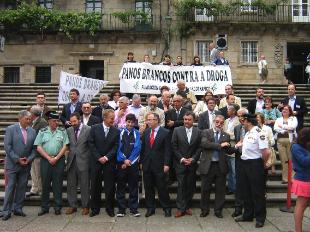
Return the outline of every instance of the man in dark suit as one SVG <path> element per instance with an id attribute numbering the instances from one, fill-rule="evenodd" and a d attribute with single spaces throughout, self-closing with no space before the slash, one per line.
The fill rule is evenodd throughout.
<path id="1" fill-rule="evenodd" d="M 83 124 L 91 127 L 92 126 L 96 124 L 101 123 L 100 119 L 97 117 L 93 115 L 91 115 L 92 110 L 91 105 L 89 102 L 86 102 L 82 103 L 82 109 L 81 107 L 82 113 L 81 121 L 82 123 Z"/>
<path id="2" fill-rule="evenodd" d="M 216 110 L 214 110 L 216 104 L 214 98 L 211 98 L 206 101 L 208 110 L 204 112 L 199 115 L 198 124 L 198 128 L 201 130 L 207 129 L 211 129 L 213 126 L 213 122 L 216 115 L 221 114 L 221 112 Z"/>
<path id="3" fill-rule="evenodd" d="M 179 127 L 174 130 L 172 138 L 172 146 L 174 153 L 176 174 L 178 182 L 178 187 L 176 204 L 178 209 L 175 215 L 176 218 L 180 217 L 186 215 L 184 214 L 192 215 L 192 211 L 190 208 L 191 201 L 196 187 L 196 177 L 197 161 L 199 160 L 201 151 L 200 147 L 201 135 L 201 131 L 197 127 L 193 127 L 195 117 L 194 113 L 187 111 L 184 116 L 184 126 Z"/>
<path id="4" fill-rule="evenodd" d="M 71 126 L 70 121 L 70 116 L 73 112 L 77 112 L 81 114 L 82 114 L 81 107 L 82 107 L 82 103 L 79 100 L 79 91 L 76 89 L 71 89 L 70 92 L 70 96 L 71 102 L 63 106 L 63 109 L 61 114 L 60 119 L 65 127 L 67 128 Z"/>
<path id="5" fill-rule="evenodd" d="M 4 140 L 4 148 L 6 153 L 5 164 L 5 171 L 8 182 L 5 189 L 4 204 L 3 202 L 2 220 L 7 221 L 11 216 L 12 209 L 15 216 L 20 216 L 24 217 L 26 216 L 22 209 L 27 186 L 28 179 L 30 172 L 31 163 L 35 157 L 36 153 L 33 145 L 36 137 L 36 133 L 34 129 L 30 127 L 31 119 L 31 112 L 24 110 L 19 112 L 18 121 L 20 122 L 10 126 L 6 130 Z"/>
<path id="6" fill-rule="evenodd" d="M 230 106 L 234 104 L 235 100 L 235 96 L 233 94 L 229 94 L 226 96 L 226 100 L 227 104 L 225 107 L 219 109 L 221 115 L 223 115 L 226 120 L 229 116 L 228 115 L 228 106 Z M 238 111 L 239 107 L 237 104 L 237 109 Z"/>
<path id="7" fill-rule="evenodd" d="M 304 119 L 304 115 L 308 113 L 308 110 L 304 98 L 297 96 L 296 95 L 296 88 L 294 84 L 289 84 L 288 87 L 288 96 L 283 99 L 279 105 L 279 108 L 282 109 L 284 105 L 290 105 L 293 111 L 294 117 L 295 115 L 298 121 L 297 131 L 298 131 L 303 128 Z"/>
<path id="8" fill-rule="evenodd" d="M 101 94 L 99 98 L 99 102 L 100 104 L 92 110 L 92 115 L 93 115 L 100 119 L 100 122 L 102 122 L 102 111 L 106 109 L 114 109 L 108 104 L 109 98 L 110 97 L 106 94 Z"/>
<path id="9" fill-rule="evenodd" d="M 166 118 L 165 117 L 166 122 L 165 123 L 165 127 L 170 130 L 171 136 L 173 132 L 173 131 L 176 127 L 183 126 L 183 118 L 185 114 L 188 110 L 187 108 L 182 107 L 183 102 L 183 98 L 181 96 L 177 95 L 176 94 L 173 98 L 173 108 L 167 111 Z"/>
<path id="10" fill-rule="evenodd" d="M 91 211 L 89 216 L 92 217 L 98 215 L 100 211 L 101 200 L 102 182 L 102 177 L 104 182 L 105 195 L 106 209 L 107 214 L 111 217 L 115 216 L 114 210 L 115 192 L 115 176 L 116 158 L 116 154 L 118 146 L 119 136 L 119 130 L 113 126 L 114 120 L 114 110 L 108 109 L 103 112 L 103 123 L 94 125 L 91 129 L 89 137 L 89 145 L 91 152 L 90 164 L 91 174 L 91 194 L 91 199 L 90 203 Z"/>
<path id="11" fill-rule="evenodd" d="M 170 161 L 171 157 L 170 148 L 171 145 L 169 137 L 169 131 L 164 128 L 159 126 L 160 124 L 160 118 L 158 114 L 151 112 L 147 114 L 146 118 L 148 126 L 144 133 L 142 141 L 141 160 L 142 164 L 143 174 L 145 193 L 145 202 L 147 210 L 145 216 L 149 217 L 155 214 L 155 185 L 158 191 L 159 200 L 164 211 L 166 217 L 171 217 L 171 207 L 170 198 L 167 187 L 166 178 L 165 180 L 166 175 L 169 171 L 170 167 Z"/>
<path id="12" fill-rule="evenodd" d="M 90 149 L 88 141 L 90 132 L 90 127 L 86 125 L 81 123 L 81 116 L 76 112 L 71 114 L 70 121 L 72 126 L 67 129 L 67 134 L 68 134 L 70 150 L 67 159 L 67 163 L 66 167 L 67 173 L 67 195 L 68 199 L 69 207 L 66 212 L 67 215 L 71 214 L 77 211 L 77 187 L 79 181 L 81 192 L 82 215 L 89 215 L 89 171 Z"/>
<path id="13" fill-rule="evenodd" d="M 249 112 L 249 113 L 254 114 L 257 112 L 261 112 L 263 110 L 264 106 L 264 92 L 263 88 L 257 88 L 256 91 L 256 98 L 253 99 L 248 102 L 248 104 L 247 108 Z"/>
<path id="14" fill-rule="evenodd" d="M 225 199 L 226 177 L 228 170 L 228 166 L 226 158 L 227 151 L 230 146 L 230 136 L 222 130 L 224 122 L 224 117 L 221 115 L 217 115 L 214 120 L 214 128 L 205 130 L 202 133 L 201 143 L 202 153 L 200 158 L 199 171 L 201 178 L 201 212 L 200 216 L 205 217 L 209 214 L 210 202 L 209 204 L 211 190 L 213 182 L 215 185 L 215 199 L 214 210 L 215 216 L 219 218 L 223 218 L 222 211 L 224 205 Z"/>
<path id="15" fill-rule="evenodd" d="M 41 177 L 40 168 L 40 161 L 41 159 L 39 154 L 37 153 L 35 158 L 32 163 L 31 168 L 31 174 L 32 186 L 30 192 L 26 194 L 27 197 L 39 195 L 42 189 Z M 30 112 L 32 116 L 32 127 L 36 132 L 38 135 L 39 130 L 47 126 L 48 126 L 48 124 L 46 120 L 41 116 L 42 114 L 42 109 L 39 105 L 35 105 L 31 107 Z"/>

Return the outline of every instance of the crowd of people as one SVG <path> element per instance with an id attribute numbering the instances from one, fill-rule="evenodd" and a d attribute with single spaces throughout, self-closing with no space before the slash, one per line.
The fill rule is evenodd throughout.
<path id="1" fill-rule="evenodd" d="M 296 151 L 299 155 L 295 159 L 301 162 L 296 170 L 300 183 L 295 182 L 295 193 L 300 194 L 305 181 L 309 181 L 308 176 L 300 174 L 308 163 L 309 157 L 298 153 L 303 152 L 309 154 L 309 130 L 302 129 L 304 116 L 308 111 L 304 99 L 296 94 L 296 85 L 288 84 L 288 95 L 275 107 L 270 96 L 265 96 L 263 88 L 257 88 L 255 97 L 245 105 L 240 97 L 236 96 L 232 85 L 225 85 L 225 95 L 220 99 L 208 90 L 199 102 L 194 93 L 189 90 L 183 80 L 178 80 L 176 93 L 172 94 L 168 87 L 162 85 L 160 96 L 153 95 L 147 96 L 147 106 L 142 106 L 140 95 L 134 94 L 130 100 L 117 89 L 109 95 L 101 93 L 98 106 L 93 107 L 90 102 L 79 102 L 79 90 L 71 88 L 70 95 L 71 102 L 63 106 L 61 115 L 51 110 L 45 103 L 46 95 L 42 92 L 37 93 L 36 104 L 18 114 L 18 123 L 10 126 L 5 130 L 4 145 L 6 154 L 5 165 L 6 186 L 3 209 L 1 213 L 2 220 L 8 220 L 12 213 L 17 216 L 26 216 L 22 209 L 25 197 L 41 195 L 41 208 L 39 216 L 49 213 L 50 205 L 50 191 L 53 190 L 55 215 L 59 215 L 63 206 L 62 194 L 64 175 L 66 170 L 68 207 L 65 213 L 70 214 L 77 212 L 78 207 L 77 192 L 81 193 L 82 215 L 96 216 L 100 213 L 102 190 L 104 189 L 105 211 L 110 216 L 115 217 L 114 207 L 116 199 L 118 211 L 115 216 L 124 217 L 128 212 L 135 217 L 139 217 L 139 178 L 141 172 L 143 187 L 142 192 L 145 197 L 146 217 L 152 216 L 156 210 L 155 191 L 157 193 L 166 218 L 172 216 L 168 184 L 177 181 L 176 218 L 192 214 L 191 201 L 195 192 L 197 172 L 201 180 L 201 217 L 206 217 L 210 212 L 210 195 L 213 183 L 215 187 L 214 215 L 219 218 L 223 218 L 222 212 L 227 194 L 235 194 L 235 209 L 232 215 L 236 222 L 256 220 L 256 228 L 263 227 L 266 217 L 266 185 L 268 169 L 274 174 L 274 150 L 278 149 L 282 167 L 282 184 L 287 184 L 288 178 L 287 161 L 292 158 L 291 145 L 297 139 Z M 302 219 L 302 214 L 309 197 L 310 189 L 307 184 L 307 196 L 301 195 L 298 201 L 299 210 L 295 220 Z M 28 178 L 31 173 L 32 186 L 30 192 L 26 192 Z M 304 133 L 298 141 L 297 135 L 298 130 Z M 130 194 L 126 200 L 126 191 Z"/>

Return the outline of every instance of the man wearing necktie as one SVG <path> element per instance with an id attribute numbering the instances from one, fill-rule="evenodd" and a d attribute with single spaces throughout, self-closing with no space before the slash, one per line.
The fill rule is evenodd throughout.
<path id="1" fill-rule="evenodd" d="M 195 191 L 196 183 L 196 177 L 197 161 L 199 160 L 201 151 L 200 146 L 201 132 L 198 128 L 193 126 L 195 115 L 194 113 L 187 111 L 184 116 L 184 126 L 179 127 L 174 130 L 172 138 L 172 146 L 174 153 L 176 176 L 178 181 L 177 200 L 176 199 L 177 209 L 178 209 L 175 215 L 176 218 L 181 217 L 185 215 L 192 215 L 192 211 L 190 207 L 192 198 Z"/>
<path id="2" fill-rule="evenodd" d="M 229 151 L 230 147 L 230 136 L 222 130 L 224 122 L 224 117 L 221 115 L 217 115 L 214 120 L 214 129 L 207 129 L 202 132 L 201 141 L 201 145 L 202 151 L 200 159 L 199 169 L 198 169 L 201 176 L 201 212 L 200 216 L 205 217 L 209 214 L 210 208 L 210 195 L 213 182 L 215 185 L 215 196 L 214 213 L 216 217 L 221 218 L 223 217 L 222 212 L 224 205 L 225 199 L 226 177 L 228 170 L 228 166 L 226 156 L 227 153 L 233 153 Z"/>
<path id="3" fill-rule="evenodd" d="M 100 211 L 101 201 L 102 184 L 102 180 L 104 181 L 105 199 L 106 210 L 107 214 L 111 217 L 115 216 L 114 210 L 115 192 L 115 186 L 116 156 L 119 140 L 119 130 L 113 126 L 115 117 L 114 110 L 108 109 L 103 111 L 103 122 L 95 125 L 91 127 L 89 138 L 89 145 L 91 154 L 90 163 L 90 171 L 91 187 L 90 192 L 91 198 L 90 205 L 91 211 L 89 215 L 91 217 L 98 215 Z"/>
<path id="4" fill-rule="evenodd" d="M 24 110 L 19 112 L 18 121 L 20 122 L 10 126 L 6 130 L 4 140 L 4 148 L 6 153 L 5 164 L 5 171 L 7 178 L 8 182 L 5 191 L 4 204 L 3 202 L 2 220 L 6 221 L 11 217 L 12 209 L 15 216 L 19 216 L 26 217 L 22 209 L 27 186 L 28 178 L 30 173 L 31 163 L 36 156 L 35 149 L 33 145 L 36 137 L 36 133 L 34 129 L 30 127 L 31 119 L 31 112 Z"/>
<path id="5" fill-rule="evenodd" d="M 89 169 L 90 149 L 88 141 L 90 132 L 90 127 L 82 123 L 82 120 L 80 114 L 76 112 L 70 115 L 70 120 L 72 127 L 67 128 L 67 132 L 69 140 L 69 153 L 67 157 L 67 163 L 66 167 L 67 173 L 67 195 L 69 206 L 66 212 L 67 215 L 71 214 L 77 211 L 77 191 L 78 183 L 80 184 L 81 194 L 82 211 L 82 215 L 89 215 L 89 183 L 90 185 L 89 176 Z"/>
<path id="6" fill-rule="evenodd" d="M 156 187 L 158 191 L 159 200 L 162 207 L 164 211 L 165 217 L 171 217 L 171 205 L 166 180 L 166 176 L 169 171 L 170 167 L 171 152 L 170 147 L 171 146 L 170 139 L 168 139 L 169 134 L 168 130 L 160 126 L 160 118 L 158 114 L 154 113 L 148 113 L 146 117 L 148 127 L 145 131 L 143 136 L 142 143 L 141 158 L 145 191 L 145 202 L 147 210 L 145 216 L 149 217 L 156 213 L 155 212 L 156 207 L 155 204 L 155 191 L 154 187 Z"/>
<path id="7" fill-rule="evenodd" d="M 284 105 L 290 105 L 293 111 L 293 115 L 296 116 L 296 117 L 298 121 L 297 131 L 298 131 L 303 128 L 304 119 L 304 115 L 308 113 L 308 111 L 306 103 L 303 97 L 297 96 L 296 95 L 296 88 L 294 84 L 289 84 L 288 87 L 288 96 L 284 98 L 281 102 L 278 107 L 281 111 Z"/>

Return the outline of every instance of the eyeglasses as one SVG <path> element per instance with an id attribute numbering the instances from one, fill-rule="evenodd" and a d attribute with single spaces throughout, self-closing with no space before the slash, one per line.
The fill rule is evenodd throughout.
<path id="1" fill-rule="evenodd" d="M 225 123 L 222 121 L 220 121 L 216 120 L 215 123 L 217 124 L 221 124 L 221 125 Z"/>

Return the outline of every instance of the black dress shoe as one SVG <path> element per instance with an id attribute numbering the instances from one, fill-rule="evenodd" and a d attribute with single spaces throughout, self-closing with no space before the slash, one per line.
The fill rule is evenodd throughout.
<path id="1" fill-rule="evenodd" d="M 234 217 L 234 218 L 239 216 L 243 214 L 242 213 L 241 211 L 234 211 L 231 216 Z"/>
<path id="2" fill-rule="evenodd" d="M 3 215 L 2 220 L 5 221 L 6 221 L 11 218 L 11 214 L 6 214 L 8 215 Z"/>
<path id="3" fill-rule="evenodd" d="M 147 210 L 147 213 L 146 211 L 145 217 L 149 217 L 155 214 L 155 211 L 153 210 Z"/>
<path id="4" fill-rule="evenodd" d="M 164 212 L 164 216 L 167 217 L 171 217 L 172 216 L 171 211 L 171 209 L 165 209 Z"/>
<path id="5" fill-rule="evenodd" d="M 99 212 L 91 211 L 89 215 L 89 217 L 93 217 L 99 214 Z"/>
<path id="6" fill-rule="evenodd" d="M 263 222 L 258 222 L 260 221 L 256 222 L 255 227 L 256 228 L 261 228 L 265 225 L 264 224 Z"/>
<path id="7" fill-rule="evenodd" d="M 38 216 L 43 216 L 41 215 L 47 214 L 50 212 L 46 210 L 41 210 L 38 214 Z"/>
<path id="8" fill-rule="evenodd" d="M 209 212 L 201 212 L 200 217 L 207 217 L 209 214 Z"/>
<path id="9" fill-rule="evenodd" d="M 253 220 L 253 218 L 245 218 L 242 216 L 235 218 L 235 222 L 252 222 Z"/>
<path id="10" fill-rule="evenodd" d="M 114 211 L 110 210 L 106 210 L 106 214 L 107 212 L 108 216 L 113 217 L 115 217 L 115 215 Z"/>
<path id="11" fill-rule="evenodd" d="M 218 218 L 223 218 L 222 212 L 220 211 L 216 212 L 213 214 Z"/>
<path id="12" fill-rule="evenodd" d="M 55 215 L 60 215 L 61 214 L 61 210 L 60 209 L 56 209 L 55 211 Z"/>
<path id="13" fill-rule="evenodd" d="M 15 211 L 14 214 L 16 216 L 26 217 L 26 214 L 23 212 L 21 212 Z"/>

